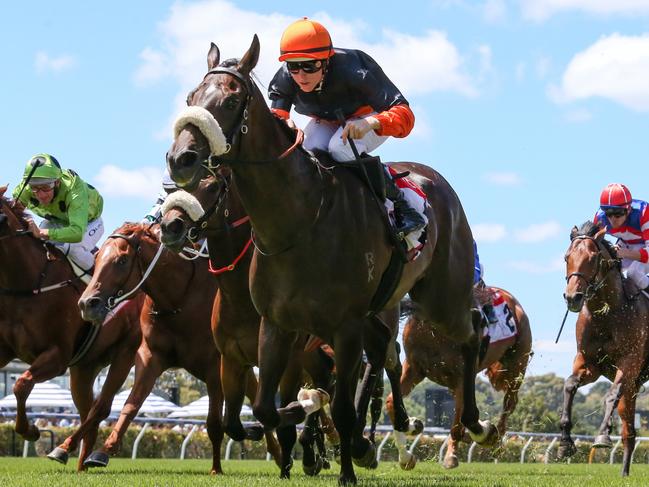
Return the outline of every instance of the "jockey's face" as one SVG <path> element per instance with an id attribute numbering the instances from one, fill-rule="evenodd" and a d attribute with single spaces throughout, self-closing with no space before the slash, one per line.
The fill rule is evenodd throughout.
<path id="1" fill-rule="evenodd" d="M 625 222 L 627 217 L 627 213 L 626 212 L 622 214 L 612 215 L 607 215 L 612 227 L 613 228 L 615 229 L 621 227 Z"/>
<path id="2" fill-rule="evenodd" d="M 31 185 L 30 188 L 32 193 L 41 205 L 46 205 L 52 202 L 54 198 L 55 190 L 59 183 L 57 180 L 54 184 L 40 185 Z"/>
<path id="3" fill-rule="evenodd" d="M 322 80 L 325 71 L 322 68 L 322 61 L 315 61 L 314 64 L 319 65 L 320 69 L 311 73 L 307 72 L 303 69 L 289 69 L 290 74 L 295 82 L 303 92 L 310 92 L 314 90 Z"/>

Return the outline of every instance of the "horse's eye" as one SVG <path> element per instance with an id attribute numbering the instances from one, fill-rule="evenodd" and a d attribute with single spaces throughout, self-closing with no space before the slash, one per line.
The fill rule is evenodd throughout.
<path id="1" fill-rule="evenodd" d="M 235 96 L 229 96 L 224 102 L 224 107 L 229 110 L 234 110 L 237 108 L 239 101 L 237 97 Z"/>
<path id="2" fill-rule="evenodd" d="M 128 260 L 127 256 L 123 255 L 118 258 L 116 263 L 120 266 L 124 266 L 127 264 Z"/>

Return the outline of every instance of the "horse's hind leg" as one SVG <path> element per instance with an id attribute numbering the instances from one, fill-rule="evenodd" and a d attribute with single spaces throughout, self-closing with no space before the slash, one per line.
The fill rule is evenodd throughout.
<path id="1" fill-rule="evenodd" d="M 255 381 L 254 388 L 251 388 L 249 372 L 250 368 L 241 364 L 236 360 L 231 357 L 223 355 L 221 358 L 220 374 L 225 403 L 224 428 L 226 434 L 236 441 L 243 441 L 246 437 L 246 431 L 243 426 L 240 419 L 240 414 L 246 392 L 248 392 L 249 399 L 254 402 L 256 393 L 256 380 L 253 375 L 252 379 Z"/>
<path id="2" fill-rule="evenodd" d="M 370 434 L 369 438 L 372 443 L 375 443 L 375 436 L 376 428 L 381 419 L 383 408 L 384 380 L 384 376 L 383 372 L 380 372 L 377 377 L 376 382 L 371 395 L 370 412 L 371 423 L 370 430 Z"/>
<path id="3" fill-rule="evenodd" d="M 400 358 L 400 344 L 393 338 L 389 345 L 386 363 L 386 371 L 390 383 L 392 395 L 392 420 L 393 426 L 396 431 L 413 433 L 418 434 L 423 430 L 423 424 L 419 419 L 415 419 L 411 422 L 403 401 L 404 394 L 402 393 L 401 380 L 403 369 Z"/>
<path id="4" fill-rule="evenodd" d="M 618 412 L 622 421 L 622 441 L 624 449 L 622 464 L 622 476 L 627 477 L 629 474 L 632 455 L 635 448 L 636 437 L 636 433 L 634 425 L 637 389 L 636 386 L 638 375 L 636 370 L 636 373 L 629 373 L 622 383 L 622 393 L 618 408 Z"/>
<path id="5" fill-rule="evenodd" d="M 31 365 L 17 380 L 13 388 L 13 391 L 17 401 L 15 431 L 28 441 L 35 441 L 40 437 L 40 433 L 37 427 L 29 422 L 26 413 L 26 401 L 34 386 L 37 383 L 43 382 L 63 373 L 67 365 L 64 361 L 58 348 L 52 347 L 41 354 L 33 361 Z"/>

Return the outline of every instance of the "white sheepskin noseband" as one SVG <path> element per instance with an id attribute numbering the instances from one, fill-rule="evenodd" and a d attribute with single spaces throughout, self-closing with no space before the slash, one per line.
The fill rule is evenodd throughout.
<path id="1" fill-rule="evenodd" d="M 183 209 L 194 222 L 198 221 L 205 213 L 204 209 L 198 200 L 188 192 L 182 190 L 178 190 L 170 194 L 163 203 L 161 209 L 163 216 L 174 207 Z"/>
<path id="2" fill-rule="evenodd" d="M 219 124 L 211 113 L 203 107 L 197 106 L 189 106 L 181 112 L 174 123 L 173 130 L 175 139 L 187 124 L 195 125 L 207 139 L 210 145 L 211 155 L 216 156 L 221 155 L 227 152 L 229 148 L 224 134 Z"/>

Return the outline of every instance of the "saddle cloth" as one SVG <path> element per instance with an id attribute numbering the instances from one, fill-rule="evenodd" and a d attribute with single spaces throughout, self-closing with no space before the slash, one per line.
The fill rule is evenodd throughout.
<path id="1" fill-rule="evenodd" d="M 502 294 L 498 291 L 493 290 L 493 301 L 494 313 L 498 320 L 497 323 L 490 323 L 485 329 L 484 336 L 490 336 L 490 343 L 494 343 L 500 341 L 516 336 L 518 332 L 513 314 Z"/>

